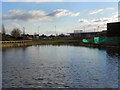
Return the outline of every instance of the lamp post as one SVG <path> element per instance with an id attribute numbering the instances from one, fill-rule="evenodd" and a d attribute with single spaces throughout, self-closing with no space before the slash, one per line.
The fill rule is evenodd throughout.
<path id="1" fill-rule="evenodd" d="M 25 27 L 23 27 L 23 35 L 25 35 Z"/>
<path id="2" fill-rule="evenodd" d="M 56 23 L 55 26 L 55 34 L 57 37 L 56 28 Z"/>
<path id="3" fill-rule="evenodd" d="M 95 36 L 95 27 L 94 29 L 94 38 Z"/>
<path id="4" fill-rule="evenodd" d="M 40 26 L 38 26 L 38 36 L 39 34 L 39 30 Z"/>
<path id="5" fill-rule="evenodd" d="M 98 37 L 99 35 L 99 25 L 98 27 Z"/>
<path id="6" fill-rule="evenodd" d="M 85 26 L 83 27 L 84 29 L 84 33 L 85 31 Z"/>

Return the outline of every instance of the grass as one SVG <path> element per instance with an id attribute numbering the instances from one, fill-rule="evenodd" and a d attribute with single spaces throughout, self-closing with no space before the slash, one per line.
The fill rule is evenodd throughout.
<path id="1" fill-rule="evenodd" d="M 76 43 L 76 40 L 72 40 L 62 39 L 33 39 L 32 41 L 24 43 L 4 43 L 3 42 L 2 47 L 16 47 L 23 46 L 36 45 L 61 45 L 72 44 Z M 77 40 L 77 42 L 78 42 L 78 41 Z"/>
<path id="2" fill-rule="evenodd" d="M 64 42 L 73 41 L 73 40 L 61 39 L 33 39 L 34 42 Z"/>

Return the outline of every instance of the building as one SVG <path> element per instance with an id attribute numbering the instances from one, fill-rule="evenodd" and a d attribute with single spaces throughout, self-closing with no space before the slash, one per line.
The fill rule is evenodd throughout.
<path id="1" fill-rule="evenodd" d="M 74 33 L 81 33 L 83 31 L 81 30 L 74 30 Z"/>
<path id="2" fill-rule="evenodd" d="M 89 38 L 98 37 L 96 36 L 101 37 L 105 37 L 106 35 L 107 30 L 103 30 L 105 31 L 97 32 L 87 32 L 75 33 L 69 33 L 71 37 L 80 39 L 87 38 L 85 39 Z"/>
<path id="3" fill-rule="evenodd" d="M 120 37 L 120 22 L 116 22 L 114 23 L 107 23 L 107 37 Z"/>
<path id="4" fill-rule="evenodd" d="M 83 40 L 84 43 L 88 43 L 91 44 L 89 43 L 94 44 L 98 44 L 107 45 L 112 46 L 110 45 L 115 46 L 119 46 L 120 44 L 120 22 L 115 22 L 117 23 L 108 23 L 107 26 L 107 33 L 106 31 L 102 31 L 104 32 L 99 32 L 97 37 L 94 37 L 94 39 L 88 38 L 87 40 L 86 38 L 84 39 Z M 104 33 L 106 32 L 107 37 L 106 35 L 106 37 L 101 36 L 103 37 L 100 36 L 102 35 L 106 34 Z"/>

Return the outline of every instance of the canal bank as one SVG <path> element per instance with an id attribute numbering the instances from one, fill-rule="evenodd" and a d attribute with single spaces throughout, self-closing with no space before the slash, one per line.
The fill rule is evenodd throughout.
<path id="1" fill-rule="evenodd" d="M 59 45 L 70 44 L 68 45 L 73 44 L 78 44 L 81 42 L 78 40 L 25 40 L 23 41 L 2 41 L 0 47 L 4 48 L 13 47 L 21 47 L 26 46 L 39 45 Z"/>
<path id="2" fill-rule="evenodd" d="M 72 45 L 83 46 L 87 47 L 100 48 L 110 48 L 108 47 L 115 48 L 120 48 L 120 45 L 116 44 L 102 44 L 88 43 L 84 43 L 78 40 L 26 40 L 22 41 L 2 41 L 0 45 L 1 48 L 5 48 L 16 47 L 22 47 L 36 45 Z"/>

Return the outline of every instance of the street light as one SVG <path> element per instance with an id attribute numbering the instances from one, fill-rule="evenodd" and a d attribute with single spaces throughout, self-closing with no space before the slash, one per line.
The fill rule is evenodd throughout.
<path id="1" fill-rule="evenodd" d="M 95 27 L 94 29 L 94 38 L 95 36 Z"/>
<path id="2" fill-rule="evenodd" d="M 23 35 L 25 35 L 25 27 L 23 27 Z"/>
<path id="3" fill-rule="evenodd" d="M 40 26 L 38 26 L 38 36 L 39 34 L 39 30 Z"/>
<path id="4" fill-rule="evenodd" d="M 55 26 L 55 33 L 57 36 L 56 29 L 56 23 Z"/>
<path id="5" fill-rule="evenodd" d="M 85 26 L 83 27 L 84 29 L 84 33 L 85 31 Z"/>
<path id="6" fill-rule="evenodd" d="M 98 37 L 99 35 L 99 27 L 101 26 L 98 26 Z"/>

